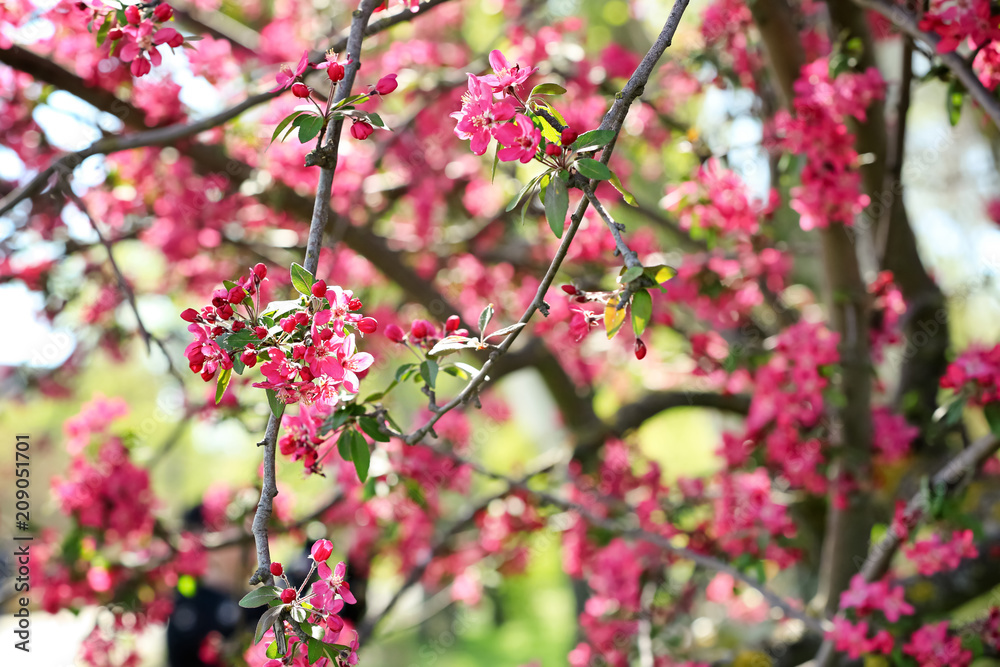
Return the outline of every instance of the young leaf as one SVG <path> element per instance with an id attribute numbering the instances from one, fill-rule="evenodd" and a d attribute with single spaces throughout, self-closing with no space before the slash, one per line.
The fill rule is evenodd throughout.
<path id="1" fill-rule="evenodd" d="M 272 414 L 276 419 L 280 419 L 285 409 L 285 404 L 278 400 L 276 393 L 273 389 L 266 389 L 266 393 L 270 409 Z"/>
<path id="2" fill-rule="evenodd" d="M 565 183 L 559 178 L 552 178 L 549 184 L 545 202 L 546 218 L 550 227 L 557 238 L 561 238 L 564 230 L 566 216 L 568 208 L 568 194 Z"/>
<path id="3" fill-rule="evenodd" d="M 642 276 L 644 272 L 644 268 L 640 266 L 634 266 L 626 269 L 620 275 L 618 282 L 621 284 L 626 284 Z"/>
<path id="4" fill-rule="evenodd" d="M 373 112 L 367 113 L 367 119 L 374 127 L 382 129 L 388 129 L 384 122 L 381 118 L 379 114 Z"/>
<path id="5" fill-rule="evenodd" d="M 405 381 L 417 368 L 417 364 L 413 363 L 405 363 L 398 367 L 395 374 L 395 382 L 400 383 Z"/>
<path id="6" fill-rule="evenodd" d="M 217 381 L 217 385 L 215 403 L 219 404 L 230 382 L 232 374 L 232 368 L 227 369 L 222 369 L 219 374 Z"/>
<path id="7" fill-rule="evenodd" d="M 589 158 L 579 158 L 575 164 L 577 171 L 586 178 L 600 180 L 608 180 L 611 176 L 609 169 L 602 163 L 596 160 Z"/>
<path id="8" fill-rule="evenodd" d="M 370 461 L 370 450 L 367 442 L 363 436 L 357 431 L 351 428 L 350 433 L 352 434 L 351 443 L 351 449 L 352 457 L 359 480 L 364 483 L 367 479 Z"/>
<path id="9" fill-rule="evenodd" d="M 530 96 L 541 95 L 561 95 L 567 93 L 566 89 L 554 83 L 545 83 L 535 86 L 531 91 Z"/>
<path id="10" fill-rule="evenodd" d="M 277 642 L 273 641 L 267 648 L 265 653 L 265 657 L 272 659 L 276 659 L 279 657 L 278 646 Z"/>
<path id="11" fill-rule="evenodd" d="M 638 205 L 637 201 L 632 193 L 625 188 L 616 174 L 612 170 L 610 181 L 613 186 L 623 196 L 623 200 L 630 206 L 637 207 Z"/>
<path id="12" fill-rule="evenodd" d="M 442 339 L 431 348 L 426 355 L 431 356 L 440 356 L 450 354 L 468 348 L 475 348 L 479 342 L 478 339 L 462 336 L 450 335 Z"/>
<path id="13" fill-rule="evenodd" d="M 676 275 L 677 271 L 672 267 L 664 265 L 658 265 L 651 267 L 646 267 L 644 270 L 645 275 L 658 284 L 662 284 L 670 280 Z"/>
<path id="14" fill-rule="evenodd" d="M 282 120 L 276 127 L 272 135 L 270 143 L 274 142 L 282 131 L 300 115 L 305 112 L 300 111 L 296 111 Z"/>
<path id="15" fill-rule="evenodd" d="M 591 130 L 580 135 L 570 148 L 576 151 L 580 151 L 591 150 L 603 147 L 613 139 L 616 134 L 610 130 Z"/>
<path id="16" fill-rule="evenodd" d="M 307 296 L 311 295 L 311 288 L 315 281 L 314 276 L 302 266 L 297 263 L 292 263 L 290 270 L 291 283 L 296 290 L 302 294 Z"/>
<path id="17" fill-rule="evenodd" d="M 308 115 L 306 116 L 300 116 L 306 120 L 298 120 L 298 136 L 300 143 L 304 144 L 310 141 L 318 135 L 324 124 L 324 118 L 317 116 Z"/>
<path id="18" fill-rule="evenodd" d="M 495 177 L 499 160 L 498 152 L 500 146 L 498 141 L 495 147 L 495 152 L 492 166 L 491 177 L 491 184 L 495 182 Z"/>
<path id="19" fill-rule="evenodd" d="M 993 402 L 985 405 L 983 409 L 984 414 L 991 431 L 994 436 L 1000 437 L 1000 404 Z"/>
<path id="20" fill-rule="evenodd" d="M 388 442 L 390 437 L 381 431 L 378 422 L 373 418 L 368 416 L 359 418 L 359 424 L 364 432 L 375 441 L 380 442 Z"/>
<path id="21" fill-rule="evenodd" d="M 497 330 L 486 336 L 486 340 L 487 339 L 499 336 L 502 337 L 508 334 L 525 326 L 525 323 L 519 322 Z"/>
<path id="22" fill-rule="evenodd" d="M 478 322 L 480 331 L 483 335 L 494 313 L 494 307 L 491 302 L 480 314 Z"/>
<path id="23" fill-rule="evenodd" d="M 253 608 L 266 605 L 270 601 L 279 597 L 279 590 L 274 586 L 264 586 L 250 591 L 238 603 L 241 607 L 248 608 Z"/>
<path id="24" fill-rule="evenodd" d="M 530 191 L 531 191 L 541 178 L 541 174 L 530 180 L 519 192 L 515 198 L 510 202 L 506 208 L 507 213 L 508 212 L 512 211 Z"/>
<path id="25" fill-rule="evenodd" d="M 420 364 L 420 373 L 426 384 L 431 390 L 435 389 L 438 370 L 438 365 L 436 361 L 429 359 Z"/>
<path id="26" fill-rule="evenodd" d="M 254 638 L 254 644 L 259 643 L 263 636 L 269 628 L 275 624 L 282 610 L 283 606 L 277 606 L 269 609 L 262 615 L 257 625 Z"/>
<path id="27" fill-rule="evenodd" d="M 633 294 L 631 308 L 633 330 L 637 338 L 641 336 L 651 318 L 652 310 L 651 296 L 647 290 L 643 289 L 638 291 Z"/>
<path id="28" fill-rule="evenodd" d="M 604 315 L 604 321 L 608 339 L 612 339 L 619 330 L 624 322 L 626 314 L 625 308 L 617 308 L 619 301 L 619 296 L 616 294 L 610 297 L 606 303 Z"/>

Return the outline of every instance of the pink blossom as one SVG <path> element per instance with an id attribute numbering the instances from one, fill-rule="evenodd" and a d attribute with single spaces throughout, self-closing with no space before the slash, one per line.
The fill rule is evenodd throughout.
<path id="1" fill-rule="evenodd" d="M 477 155 L 484 154 L 490 142 L 503 122 L 512 119 L 515 113 L 514 107 L 505 99 L 495 103 L 490 87 L 481 79 L 472 74 L 468 74 L 468 90 L 463 97 L 463 105 L 461 110 L 450 115 L 458 121 L 454 132 L 461 140 L 470 139 L 470 150 Z"/>
<path id="2" fill-rule="evenodd" d="M 507 123 L 499 127 L 494 134 L 498 141 L 506 147 L 500 150 L 498 154 L 500 160 L 505 162 L 517 160 L 526 164 L 534 158 L 536 150 L 541 140 L 541 132 L 524 114 L 517 114 L 513 123 Z"/>
<path id="3" fill-rule="evenodd" d="M 903 646 L 903 653 L 911 656 L 921 665 L 946 665 L 950 667 L 967 667 L 972 660 L 972 652 L 961 649 L 961 641 L 959 637 L 948 635 L 949 622 L 945 620 L 935 624 L 926 624 L 912 634 L 909 642 Z"/>
<path id="4" fill-rule="evenodd" d="M 500 92 L 523 83 L 539 68 L 536 67 L 521 69 L 519 65 L 509 63 L 504 55 L 498 50 L 492 50 L 489 56 L 489 62 L 495 73 L 481 77 L 486 84 L 493 87 L 494 91 Z"/>
<path id="5" fill-rule="evenodd" d="M 297 79 L 302 76 L 308 67 L 308 50 L 304 50 L 299 62 L 294 71 L 287 65 L 283 64 L 276 75 L 277 86 L 272 89 L 268 92 L 275 92 L 290 88 Z"/>
<path id="6" fill-rule="evenodd" d="M 926 576 L 942 571 L 956 569 L 963 559 L 978 557 L 978 551 L 974 543 L 974 534 L 970 529 L 959 531 L 954 531 L 949 541 L 943 542 L 939 534 L 935 533 L 929 539 L 920 540 L 904 548 L 904 552 L 907 558 L 913 561 L 919 573 Z"/>

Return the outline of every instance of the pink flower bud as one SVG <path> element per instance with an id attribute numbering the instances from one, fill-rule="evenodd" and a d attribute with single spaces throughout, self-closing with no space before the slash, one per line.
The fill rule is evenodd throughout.
<path id="1" fill-rule="evenodd" d="M 397 75 L 394 73 L 382 77 L 375 85 L 375 92 L 381 95 L 386 95 L 391 93 L 398 88 Z"/>
<path id="2" fill-rule="evenodd" d="M 326 341 L 331 339 L 334 335 L 334 331 L 329 328 L 319 330 L 318 337 L 321 341 Z"/>
<path id="3" fill-rule="evenodd" d="M 638 360 L 642 360 L 646 356 L 647 350 L 646 346 L 642 340 L 637 338 L 635 342 L 634 350 L 635 356 Z"/>
<path id="4" fill-rule="evenodd" d="M 153 14 L 157 21 L 162 22 L 169 21 L 173 15 L 173 11 L 169 4 L 160 4 L 154 9 Z"/>
<path id="5" fill-rule="evenodd" d="M 192 308 L 188 308 L 180 313 L 181 319 L 187 322 L 193 323 L 199 320 L 200 318 L 198 311 Z"/>
<path id="6" fill-rule="evenodd" d="M 309 322 L 309 314 L 303 311 L 299 311 L 294 317 L 296 325 L 307 325 Z"/>
<path id="7" fill-rule="evenodd" d="M 254 329 L 255 336 L 260 340 L 264 340 L 267 337 L 268 331 L 266 327 L 262 326 L 259 326 Z"/>
<path id="8" fill-rule="evenodd" d="M 283 318 L 279 323 L 281 329 L 286 333 L 291 333 L 295 328 L 296 324 L 294 318 Z"/>
<path id="9" fill-rule="evenodd" d="M 352 124 L 351 133 L 354 138 L 360 140 L 365 140 L 374 132 L 372 125 L 367 122 L 368 121 L 356 121 Z"/>
<path id="10" fill-rule="evenodd" d="M 354 311 L 360 310 L 363 305 L 361 300 L 357 298 L 352 298 L 349 302 L 348 306 L 349 310 Z"/>
<path id="11" fill-rule="evenodd" d="M 311 291 L 314 297 L 322 299 L 326 297 L 327 291 L 327 286 L 324 280 L 317 280 L 312 286 Z"/>
<path id="12" fill-rule="evenodd" d="M 220 288 L 213 291 L 212 298 L 212 305 L 217 308 L 221 306 L 228 301 L 228 290 L 224 288 Z"/>
<path id="13" fill-rule="evenodd" d="M 303 382 L 311 382 L 315 377 L 307 365 L 300 369 L 300 377 Z"/>
<path id="14" fill-rule="evenodd" d="M 235 305 L 243 301 L 247 295 L 245 290 L 241 287 L 237 285 L 235 286 L 228 292 L 227 297 L 228 302 Z"/>
<path id="15" fill-rule="evenodd" d="M 358 330 L 366 334 L 371 334 L 376 332 L 378 327 L 377 319 L 370 317 L 365 317 L 357 323 Z"/>
<path id="16" fill-rule="evenodd" d="M 112 40 L 112 41 L 120 39 L 125 35 L 122 30 L 118 28 L 112 28 L 108 33 L 108 39 Z"/>
<path id="17" fill-rule="evenodd" d="M 411 324 L 411 328 L 410 332 L 413 337 L 417 339 L 421 339 L 427 336 L 430 332 L 431 328 L 427 322 L 423 320 L 416 320 Z"/>
<path id="18" fill-rule="evenodd" d="M 171 34 L 165 43 L 172 48 L 177 48 L 181 47 L 184 43 L 184 37 L 182 34 L 175 31 L 173 34 Z"/>
<path id="19" fill-rule="evenodd" d="M 384 332 L 386 337 L 393 342 L 400 343 L 404 340 L 405 333 L 397 324 L 391 324 L 386 327 Z"/>
<path id="20" fill-rule="evenodd" d="M 560 287 L 566 294 L 571 295 L 575 295 L 579 292 L 576 287 L 570 284 L 565 284 Z"/>
<path id="21" fill-rule="evenodd" d="M 128 23 L 134 25 L 138 25 L 141 21 L 141 19 L 138 7 L 135 5 L 130 5 L 125 8 L 124 12 L 126 19 Z"/>
<path id="22" fill-rule="evenodd" d="M 139 78 L 147 74 L 151 71 L 151 65 L 149 60 L 144 57 L 137 57 L 131 62 L 130 69 L 134 77 Z"/>
<path id="23" fill-rule="evenodd" d="M 345 72 L 344 66 L 337 62 L 331 62 L 327 68 L 327 73 L 330 80 L 335 83 L 340 81 L 344 78 Z"/>
<path id="24" fill-rule="evenodd" d="M 277 576 L 281 576 L 283 573 L 283 568 L 280 562 L 273 562 L 270 566 L 270 571 L 272 575 Z"/>
<path id="25" fill-rule="evenodd" d="M 562 154 L 562 148 L 554 143 L 547 144 L 545 149 L 545 153 L 550 156 L 556 156 Z"/>
<path id="26" fill-rule="evenodd" d="M 293 95 L 299 98 L 308 98 L 310 95 L 310 91 L 309 87 L 304 84 L 305 83 L 297 82 L 291 86 L 291 90 Z"/>
<path id="27" fill-rule="evenodd" d="M 258 280 L 263 281 L 266 277 L 267 273 L 267 269 L 266 265 L 262 263 L 257 263 L 253 268 L 253 272 Z"/>
<path id="28" fill-rule="evenodd" d="M 286 588 L 281 591 L 280 598 L 284 604 L 288 604 L 292 602 L 296 599 L 296 593 L 295 589 L 290 588 Z"/>
<path id="29" fill-rule="evenodd" d="M 257 362 L 257 355 L 256 351 L 248 347 L 242 352 L 240 356 L 240 360 L 249 368 L 253 368 Z"/>
<path id="30" fill-rule="evenodd" d="M 453 332 L 459 328 L 461 321 L 457 315 L 453 315 L 448 317 L 445 324 L 445 328 L 446 332 Z"/>
<path id="31" fill-rule="evenodd" d="M 332 554 L 333 546 L 331 542 L 326 539 L 321 539 L 314 543 L 311 549 L 311 557 L 318 563 L 324 562 L 329 559 Z"/>
<path id="32" fill-rule="evenodd" d="M 307 350 L 306 346 L 302 344 L 298 344 L 293 346 L 292 353 L 292 358 L 295 360 L 300 360 L 304 359 L 306 354 Z"/>
<path id="33" fill-rule="evenodd" d="M 563 146 L 568 146 L 574 142 L 575 142 L 579 135 L 576 131 L 569 127 L 565 127 L 562 131 L 560 135 L 560 141 Z"/>
<path id="34" fill-rule="evenodd" d="M 452 333 L 457 336 L 467 337 L 469 336 L 469 332 L 466 328 L 461 328 L 456 330 Z"/>
<path id="35" fill-rule="evenodd" d="M 232 328 L 234 332 L 238 332 L 242 330 L 247 327 L 243 321 L 238 320 L 232 324 Z"/>
<path id="36" fill-rule="evenodd" d="M 216 309 L 216 311 L 222 320 L 227 320 L 233 316 L 233 309 L 228 303 L 224 303 L 224 304 Z"/>

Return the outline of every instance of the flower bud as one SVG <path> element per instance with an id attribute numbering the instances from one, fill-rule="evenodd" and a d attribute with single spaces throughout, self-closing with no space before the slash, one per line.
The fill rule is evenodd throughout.
<path id="1" fill-rule="evenodd" d="M 569 127 L 566 127 L 561 131 L 560 136 L 560 141 L 563 146 L 568 146 L 574 142 L 575 142 L 579 135 L 576 131 Z"/>
<path id="2" fill-rule="evenodd" d="M 255 350 L 248 347 L 240 354 L 240 359 L 248 368 L 252 368 L 256 365 L 257 361 L 257 354 Z"/>
<path id="3" fill-rule="evenodd" d="M 403 342 L 405 334 L 403 330 L 396 324 L 389 324 L 385 329 L 384 333 L 387 338 L 393 342 L 398 343 Z"/>
<path id="4" fill-rule="evenodd" d="M 281 591 L 280 598 L 283 604 L 288 604 L 292 602 L 296 599 L 296 593 L 295 589 L 291 588 L 286 588 Z"/>
<path id="5" fill-rule="evenodd" d="M 307 325 L 309 322 L 309 314 L 304 311 L 300 311 L 295 314 L 294 318 L 296 325 Z"/>
<path id="6" fill-rule="evenodd" d="M 259 326 L 254 329 L 255 336 L 260 340 L 264 340 L 268 334 L 268 329 L 263 326 Z"/>
<path id="7" fill-rule="evenodd" d="M 151 64 L 149 60 L 144 57 L 137 57 L 131 62 L 130 69 L 134 77 L 139 78 L 148 74 L 151 70 Z"/>
<path id="8" fill-rule="evenodd" d="M 332 62 L 326 69 L 330 81 L 336 83 L 342 80 L 345 74 L 345 68 L 339 62 Z"/>
<path id="9" fill-rule="evenodd" d="M 574 285 L 570 284 L 561 285 L 561 289 L 568 295 L 575 295 L 578 291 Z"/>
<path id="10" fill-rule="evenodd" d="M 308 98 L 310 95 L 310 90 L 308 86 L 301 82 L 296 82 L 291 86 L 291 90 L 293 95 L 299 98 Z"/>
<path id="11" fill-rule="evenodd" d="M 263 281 L 266 277 L 267 273 L 267 269 L 266 265 L 262 263 L 257 263 L 253 268 L 253 272 L 256 277 L 259 281 Z"/>
<path id="12" fill-rule="evenodd" d="M 376 332 L 378 327 L 377 319 L 370 317 L 365 317 L 357 323 L 358 330 L 366 334 L 371 334 Z"/>
<path id="13" fill-rule="evenodd" d="M 270 566 L 270 571 L 272 575 L 277 576 L 281 576 L 283 573 L 283 568 L 280 562 L 273 562 Z"/>
<path id="14" fill-rule="evenodd" d="M 157 21 L 162 22 L 170 21 L 173 15 L 173 11 L 169 4 L 160 4 L 153 10 L 153 14 Z"/>
<path id="15" fill-rule="evenodd" d="M 107 36 L 110 40 L 114 41 L 120 39 L 124 36 L 124 32 L 118 28 L 114 28 L 109 31 Z"/>
<path id="16" fill-rule="evenodd" d="M 545 150 L 546 155 L 552 156 L 556 156 L 562 154 L 562 148 L 554 143 L 550 143 L 546 145 Z"/>
<path id="17" fill-rule="evenodd" d="M 351 133 L 354 138 L 359 140 L 363 140 L 369 137 L 373 132 L 373 128 L 371 124 L 363 120 L 361 121 L 355 121 L 351 128 Z"/>
<path id="18" fill-rule="evenodd" d="M 233 323 L 232 328 L 234 332 L 238 332 L 246 328 L 245 322 L 238 320 Z"/>
<path id="19" fill-rule="evenodd" d="M 637 338 L 635 342 L 634 350 L 635 356 L 638 360 L 642 360 L 646 356 L 647 350 L 646 346 L 642 340 Z"/>
<path id="20" fill-rule="evenodd" d="M 241 287 L 237 285 L 235 286 L 228 292 L 227 297 L 228 302 L 235 305 L 243 301 L 247 295 L 245 290 Z"/>
<path id="21" fill-rule="evenodd" d="M 328 539 L 321 539 L 314 543 L 311 549 L 311 556 L 316 563 L 325 562 L 332 555 L 333 545 Z"/>
<path id="22" fill-rule="evenodd" d="M 421 339 L 427 336 L 430 332 L 431 328 L 427 322 L 423 320 L 416 320 L 411 324 L 411 328 L 410 332 L 413 337 L 417 339 Z"/>
<path id="23" fill-rule="evenodd" d="M 350 311 L 356 311 L 361 309 L 363 305 L 361 300 L 355 297 L 355 298 L 350 299 L 348 306 Z"/>
<path id="24" fill-rule="evenodd" d="M 311 382 L 315 377 L 308 366 L 304 366 L 299 370 L 300 376 L 302 381 L 307 382 Z"/>
<path id="25" fill-rule="evenodd" d="M 452 315 L 447 318 L 445 325 L 445 331 L 449 333 L 454 331 L 458 329 L 461 322 L 460 318 L 456 315 Z"/>
<path id="26" fill-rule="evenodd" d="M 138 25 L 141 21 L 141 19 L 138 7 L 135 5 L 130 5 L 125 8 L 124 12 L 127 22 L 132 25 Z"/>
<path id="27" fill-rule="evenodd" d="M 327 328 L 319 331 L 318 338 L 322 341 L 326 341 L 331 339 L 335 334 L 334 329 Z"/>
<path id="28" fill-rule="evenodd" d="M 177 48 L 181 47 L 184 43 L 184 36 L 180 33 L 175 31 L 172 35 L 170 35 L 166 42 L 167 45 L 172 48 Z"/>
<path id="29" fill-rule="evenodd" d="M 216 309 L 216 311 L 222 320 L 227 320 L 233 316 L 233 309 L 228 303 L 224 303 L 224 304 Z"/>
<path id="30" fill-rule="evenodd" d="M 311 292 L 313 296 L 320 299 L 325 298 L 327 294 L 328 288 L 324 280 L 318 280 L 311 286 Z"/>
<path id="31" fill-rule="evenodd" d="M 281 329 L 286 333 L 291 333 L 294 331 L 296 324 L 294 318 L 283 318 L 279 323 Z"/>
<path id="32" fill-rule="evenodd" d="M 188 308 L 180 313 L 181 319 L 192 324 L 200 319 L 198 311 L 192 308 Z"/>
<path id="33" fill-rule="evenodd" d="M 375 86 L 375 92 L 381 95 L 386 95 L 394 91 L 398 86 L 397 79 L 396 81 L 397 75 L 394 73 L 381 77 Z"/>

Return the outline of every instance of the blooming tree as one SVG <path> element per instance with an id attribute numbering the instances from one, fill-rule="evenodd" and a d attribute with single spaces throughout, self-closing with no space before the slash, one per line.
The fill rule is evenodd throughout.
<path id="1" fill-rule="evenodd" d="M 261 611 L 255 632 L 238 646 L 202 645 L 205 662 L 263 665 L 355 665 L 408 591 L 419 586 L 464 605 L 480 605 L 489 573 L 513 578 L 532 565 L 538 540 L 555 538 L 577 595 L 579 640 L 567 655 L 570 665 L 666 665 L 760 658 L 776 665 L 878 658 L 899 665 L 965 665 L 1000 651 L 1000 610 L 993 600 L 974 622 L 954 623 L 948 613 L 1000 583 L 988 562 L 1000 544 L 995 512 L 975 500 L 995 487 L 1000 430 L 1000 345 L 950 343 L 947 299 L 922 259 L 902 192 L 910 92 L 940 78 L 951 123 L 971 114 L 993 135 L 1000 126 L 1000 16 L 986 0 L 894 4 L 886 0 L 713 0 L 696 11 L 687 3 L 579 3 L 579 17 L 543 3 L 430 0 L 388 3 L 62 2 L 0 4 L 3 159 L 18 175 L 0 184 L 0 277 L 44 296 L 48 319 L 75 327 L 76 343 L 67 358 L 8 372 L 26 394 L 86 402 L 63 427 L 67 462 L 50 486 L 61 529 L 39 523 L 33 586 L 44 611 L 100 606 L 109 612 L 79 648 L 86 665 L 139 664 L 131 638 L 170 617 L 173 595 L 205 572 L 211 551 L 246 541 L 256 548 L 241 606 Z M 204 531 L 178 529 L 150 480 L 160 458 L 124 429 L 129 397 L 81 396 L 79 376 L 102 350 L 118 364 L 136 363 L 135 338 L 184 398 L 179 423 L 228 419 L 242 423 L 261 460 L 259 477 L 244 480 L 254 500 L 240 504 L 241 490 L 208 488 L 202 500 Z M 495 387 L 526 369 L 540 377 L 558 412 L 545 453 L 502 470 L 484 444 L 513 411 Z M 686 406 L 717 415 L 722 428 L 708 472 L 678 471 L 664 453 L 699 442 L 639 447 L 637 431 L 658 414 Z M 726 106 L 761 130 L 750 161 L 692 120 L 710 105 Z M 94 120 L 95 140 L 70 146 L 43 120 L 67 95 Z M 302 542 L 310 521 L 323 523 L 303 577 L 271 555 L 282 534 Z M 281 470 L 331 491 L 306 516 L 296 516 Z M 172 324 L 150 327 L 142 304 L 155 294 L 169 299 Z M 368 605 L 374 562 L 394 589 Z M 153 282 L 122 254 L 165 267 Z M 214 113 L 195 90 L 212 92 Z M 902 63 L 889 69 L 877 51 Z"/>

